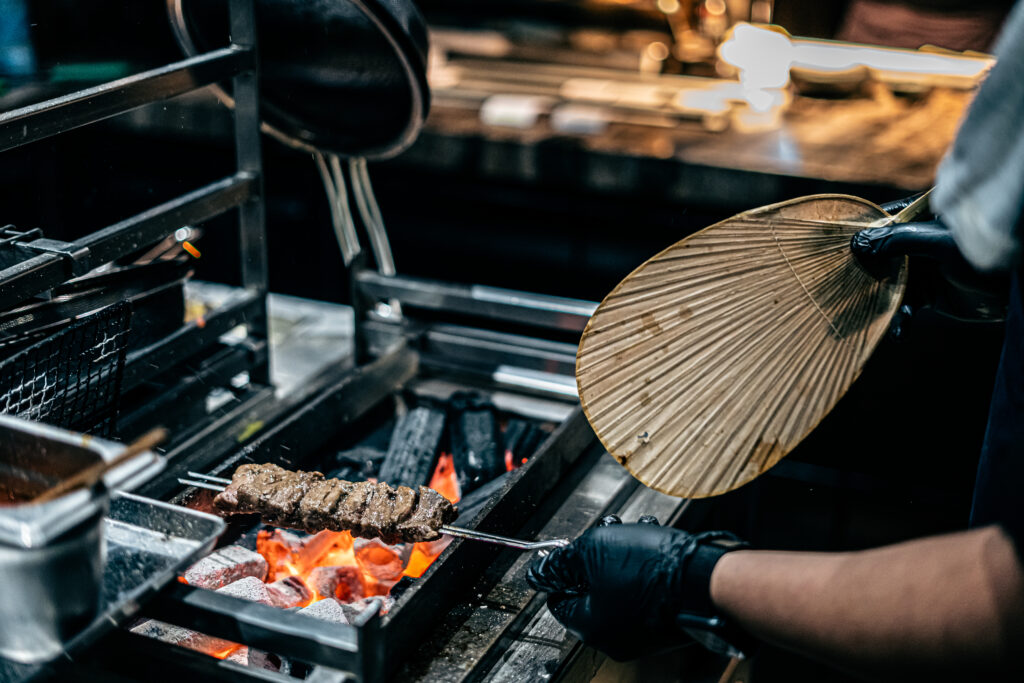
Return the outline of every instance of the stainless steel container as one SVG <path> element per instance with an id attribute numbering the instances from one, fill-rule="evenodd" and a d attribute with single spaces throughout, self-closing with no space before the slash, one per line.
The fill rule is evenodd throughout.
<path id="1" fill-rule="evenodd" d="M 77 490 L 45 504 L 25 502 L 67 477 L 99 461 L 113 459 L 124 449 L 123 445 L 0 414 L 0 656 L 19 662 L 31 663 L 49 660 L 61 653 L 65 642 L 93 618 L 99 605 L 103 562 L 102 521 L 108 505 L 108 490 L 131 488 L 152 476 L 163 467 L 163 459 L 148 451 L 109 472 L 102 482 L 90 490 Z"/>

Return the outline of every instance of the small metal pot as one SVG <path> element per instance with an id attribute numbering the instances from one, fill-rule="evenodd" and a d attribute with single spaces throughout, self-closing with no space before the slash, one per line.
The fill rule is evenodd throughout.
<path id="1" fill-rule="evenodd" d="M 63 652 L 63 643 L 91 621 L 100 607 L 104 558 L 103 521 L 109 502 L 108 489 L 133 487 L 162 469 L 163 460 L 148 451 L 109 472 L 102 481 L 89 490 L 77 490 L 52 501 L 39 504 L 30 502 L 36 495 L 97 461 L 113 459 L 124 449 L 123 445 L 0 414 L 0 614 L 0 657 L 28 664 L 49 660 Z"/>
<path id="2" fill-rule="evenodd" d="M 0 642 L 0 656 L 19 662 L 32 663 L 50 660 L 62 652 L 64 642 L 87 625 L 99 611 L 103 563 L 102 523 L 107 501 L 105 491 L 101 497 L 86 504 L 94 510 L 93 515 L 57 539 L 40 547 L 28 548 L 0 544 Z"/>

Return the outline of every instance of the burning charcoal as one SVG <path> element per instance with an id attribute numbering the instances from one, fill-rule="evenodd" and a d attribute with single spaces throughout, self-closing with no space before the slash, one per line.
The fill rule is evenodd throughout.
<path id="1" fill-rule="evenodd" d="M 291 574 L 287 565 L 295 562 L 296 555 L 302 552 L 305 544 L 305 539 L 294 533 L 280 529 L 261 529 L 257 537 L 256 548 L 258 553 L 269 561 L 269 571 L 265 578 L 269 581 L 275 580 L 278 574 Z"/>
<path id="2" fill-rule="evenodd" d="M 344 609 L 341 602 L 333 598 L 327 598 L 318 601 L 309 606 L 298 611 L 298 613 L 320 620 L 334 623 L 347 624 L 349 623 Z"/>
<path id="3" fill-rule="evenodd" d="M 262 580 L 266 578 L 268 570 L 268 563 L 261 554 L 235 544 L 219 549 L 193 565 L 185 572 L 184 577 L 188 585 L 215 590 L 243 578 L 252 577 Z"/>
<path id="4" fill-rule="evenodd" d="M 278 607 L 285 608 L 296 606 L 303 606 L 309 603 L 313 597 L 312 592 L 298 576 L 289 576 L 267 585 L 273 605 Z"/>
<path id="5" fill-rule="evenodd" d="M 365 597 L 366 592 L 362 577 L 362 573 L 359 568 L 350 566 L 321 566 L 312 570 L 308 577 L 308 581 L 317 594 L 324 598 L 337 598 L 345 602 L 351 602 Z"/>
<path id="6" fill-rule="evenodd" d="M 132 627 L 131 631 L 136 634 L 211 655 L 222 655 L 238 647 L 236 643 L 206 635 L 201 633 L 153 619 L 148 619 Z"/>
<path id="7" fill-rule="evenodd" d="M 498 448 L 498 429 L 493 405 L 477 394 L 459 392 L 453 395 L 449 402 L 451 414 L 449 426 L 451 449 L 462 495 L 466 494 L 495 478 L 506 470 L 503 453 Z"/>
<path id="8" fill-rule="evenodd" d="M 226 660 L 250 668 L 259 669 L 283 673 L 290 673 L 290 667 L 287 662 L 276 655 L 252 648 L 246 646 L 242 646 L 231 654 Z"/>
<path id="9" fill-rule="evenodd" d="M 270 591 L 269 585 L 254 577 L 246 577 L 230 584 L 217 590 L 216 592 L 253 602 L 269 605 L 274 604 L 274 599 Z"/>
<path id="10" fill-rule="evenodd" d="M 505 485 L 510 475 L 506 472 L 466 496 L 459 502 L 458 511 L 458 520 L 463 523 L 474 518 L 488 501 L 499 495 L 501 490 Z"/>
<path id="11" fill-rule="evenodd" d="M 350 533 L 325 530 L 305 540 L 303 547 L 293 557 L 294 563 L 301 575 L 322 564 L 321 560 L 329 553 L 333 554 L 352 547 L 352 537 Z"/>
<path id="12" fill-rule="evenodd" d="M 428 484 L 438 456 L 445 425 L 445 413 L 439 410 L 421 406 L 412 410 L 399 420 L 395 427 L 390 445 L 379 472 L 378 480 L 393 486 L 405 485 L 414 488 Z"/>
<path id="13" fill-rule="evenodd" d="M 388 596 L 376 596 L 365 598 L 355 602 L 341 605 L 350 624 L 354 622 L 369 609 L 376 609 L 377 603 L 380 603 L 380 614 L 385 614 L 394 606 L 394 600 Z"/>
<path id="14" fill-rule="evenodd" d="M 544 432 L 531 422 L 524 420 L 513 418 L 508 422 L 503 438 L 506 463 L 506 469 L 513 469 L 521 465 L 523 460 L 530 458 L 545 436 Z"/>
<path id="15" fill-rule="evenodd" d="M 386 454 L 385 451 L 374 448 L 360 446 L 349 450 L 339 452 L 332 458 L 332 465 L 329 469 L 327 477 L 354 481 L 364 480 L 375 476 Z"/>
<path id="16" fill-rule="evenodd" d="M 360 569 L 379 583 L 391 584 L 397 582 L 408 564 L 413 548 L 412 544 L 389 545 L 385 544 L 378 539 L 356 539 L 354 545 L 355 558 Z"/>

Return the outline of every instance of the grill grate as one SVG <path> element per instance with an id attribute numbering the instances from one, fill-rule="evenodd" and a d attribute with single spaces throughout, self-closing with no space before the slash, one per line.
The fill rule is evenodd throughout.
<path id="1" fill-rule="evenodd" d="M 116 422 L 126 345 L 131 316 L 131 305 L 127 302 L 122 302 L 108 307 L 29 347 L 0 363 L 0 412 L 99 436 L 111 436 Z"/>

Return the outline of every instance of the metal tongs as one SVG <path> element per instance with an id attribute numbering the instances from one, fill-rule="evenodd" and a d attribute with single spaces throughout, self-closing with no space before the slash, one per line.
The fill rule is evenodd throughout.
<path id="1" fill-rule="evenodd" d="M 548 550 L 568 546 L 571 540 L 564 538 L 559 538 L 540 541 L 526 541 L 459 527 L 444 525 L 439 529 L 443 533 L 450 536 L 489 543 L 519 550 L 528 551 Z M 179 483 L 209 490 L 220 492 L 231 483 L 230 479 L 188 471 L 188 478 L 178 478 Z"/>

